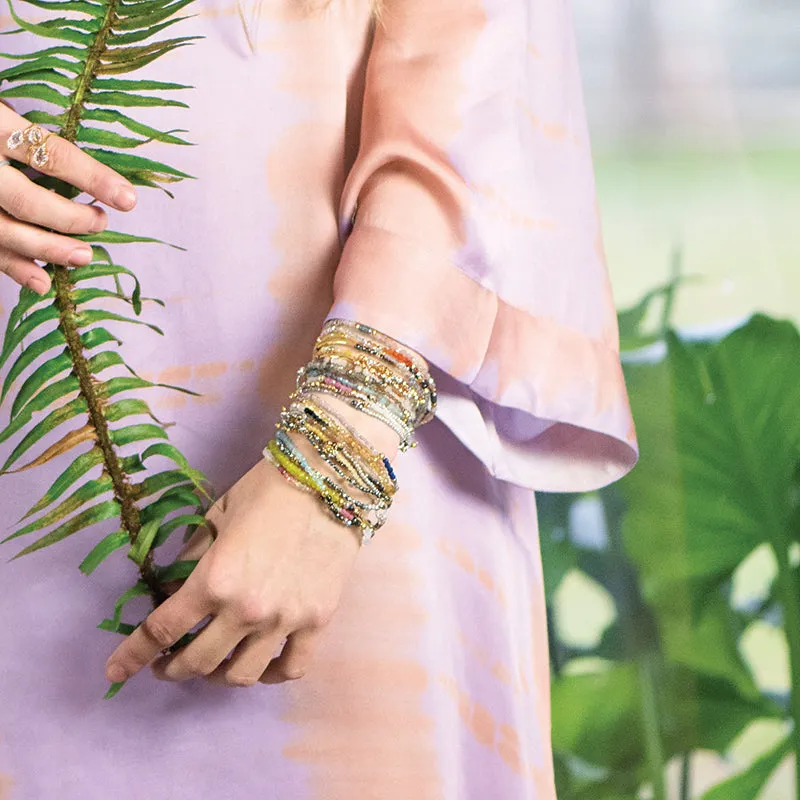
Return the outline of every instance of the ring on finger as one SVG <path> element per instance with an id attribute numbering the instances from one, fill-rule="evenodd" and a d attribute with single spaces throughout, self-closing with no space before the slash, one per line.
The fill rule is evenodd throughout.
<path id="1" fill-rule="evenodd" d="M 8 150 L 15 150 L 26 143 L 28 147 L 26 157 L 27 164 L 39 168 L 45 167 L 49 160 L 46 142 L 55 133 L 46 130 L 36 124 L 31 124 L 27 128 L 15 130 L 9 137 L 7 141 Z"/>

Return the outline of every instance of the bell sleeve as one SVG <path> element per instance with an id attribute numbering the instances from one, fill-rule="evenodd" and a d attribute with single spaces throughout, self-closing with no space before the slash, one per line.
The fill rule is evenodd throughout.
<path id="1" fill-rule="evenodd" d="M 377 23 L 367 66 L 359 152 L 345 182 L 340 209 L 341 259 L 334 278 L 334 302 L 328 316 L 357 320 L 381 330 L 419 352 L 432 365 L 440 392 L 438 417 L 498 478 L 539 491 L 586 491 L 606 485 L 629 471 L 637 460 L 637 444 L 620 361 L 616 316 L 604 257 L 591 156 L 569 5 L 551 0 L 386 0 L 382 19 Z"/>

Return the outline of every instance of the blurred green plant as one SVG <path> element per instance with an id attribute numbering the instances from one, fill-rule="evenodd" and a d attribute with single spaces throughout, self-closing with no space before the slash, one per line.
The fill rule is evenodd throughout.
<path id="1" fill-rule="evenodd" d="M 619 313 L 624 366 L 641 448 L 641 461 L 631 474 L 613 486 L 588 495 L 539 495 L 540 521 L 551 636 L 553 739 L 559 800 L 637 800 L 646 789 L 654 800 L 667 800 L 665 765 L 681 758 L 679 798 L 689 800 L 692 754 L 700 749 L 724 755 L 738 735 L 756 719 L 787 721 L 788 736 L 739 774 L 703 794 L 703 800 L 753 800 L 788 753 L 800 760 L 800 577 L 797 564 L 800 511 L 800 335 L 792 324 L 757 315 L 724 337 L 684 341 L 667 324 L 678 281 L 676 276 L 668 285 L 648 294 L 635 308 Z M 594 648 L 569 647 L 560 637 L 553 599 L 565 576 L 576 568 L 601 585 L 613 599 L 617 615 Z M 762 694 L 738 649 L 743 632 L 758 619 L 783 626 L 788 643 L 792 691 L 784 697 Z M 731 603 L 733 573 L 753 551 L 767 544 L 778 566 L 775 582 L 758 608 L 743 610 Z M 577 503 L 593 505 L 599 522 L 593 538 L 579 529 Z M 644 332 L 657 301 L 662 301 L 662 315 L 653 332 Z"/>

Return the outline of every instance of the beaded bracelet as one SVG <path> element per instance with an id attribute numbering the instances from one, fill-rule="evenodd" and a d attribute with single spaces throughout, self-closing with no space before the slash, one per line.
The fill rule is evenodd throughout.
<path id="1" fill-rule="evenodd" d="M 340 319 L 330 319 L 325 323 L 321 334 L 317 341 L 317 347 L 323 346 L 327 343 L 343 340 L 352 342 L 357 348 L 375 355 L 406 370 L 424 393 L 429 395 L 429 406 L 428 413 L 421 417 L 418 424 L 423 424 L 434 416 L 436 405 L 436 387 L 424 361 L 411 350 L 377 330 L 363 324 Z"/>
<path id="2" fill-rule="evenodd" d="M 365 544 L 384 523 L 398 485 L 391 462 L 314 394 L 332 395 L 386 424 L 399 435 L 401 452 L 415 445 L 414 430 L 435 416 L 437 400 L 436 386 L 423 359 L 386 335 L 363 324 L 331 318 L 326 322 L 314 348 L 312 359 L 299 371 L 289 407 L 282 410 L 274 437 L 263 450 L 264 455 L 288 482 L 302 490 L 316 495 L 334 517 L 344 525 L 359 527 Z M 291 434 L 302 435 L 333 474 L 325 474 L 314 467 L 298 448 Z M 351 490 L 361 494 L 365 499 L 354 497 Z"/>
<path id="3" fill-rule="evenodd" d="M 315 493 L 337 520 L 349 527 L 355 526 L 361 529 L 363 544 L 371 540 L 375 533 L 385 522 L 387 508 L 381 505 L 361 503 L 353 498 L 334 482 L 310 466 L 305 458 L 294 446 L 288 436 L 284 439 L 279 430 L 277 436 L 270 441 L 264 449 L 264 455 L 277 466 L 281 467 L 283 476 L 310 489 Z"/>
<path id="4" fill-rule="evenodd" d="M 294 403 L 282 412 L 280 424 L 283 430 L 298 431 L 312 444 L 323 459 L 337 474 L 353 486 L 368 494 L 382 498 L 390 497 L 397 491 L 397 482 L 389 459 L 376 452 L 353 431 L 344 425 L 322 405 L 306 399 L 304 403 Z"/>

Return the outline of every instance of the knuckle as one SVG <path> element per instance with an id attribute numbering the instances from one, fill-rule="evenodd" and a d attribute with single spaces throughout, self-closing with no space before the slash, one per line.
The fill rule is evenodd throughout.
<path id="1" fill-rule="evenodd" d="M 148 617 L 142 624 L 143 631 L 150 639 L 162 649 L 170 646 L 175 642 L 175 638 L 169 626 L 159 620 Z"/>
<path id="2" fill-rule="evenodd" d="M 288 632 L 297 630 L 302 627 L 306 617 L 298 608 L 289 606 L 284 606 L 275 610 L 273 617 L 278 627 L 283 630 Z"/>
<path id="3" fill-rule="evenodd" d="M 67 234 L 87 233 L 91 227 L 92 221 L 90 217 L 90 212 L 84 212 L 79 205 L 72 203 L 73 207 L 61 227 L 61 231 Z"/>
<path id="4" fill-rule="evenodd" d="M 192 675 L 206 675 L 213 671 L 213 666 L 209 666 L 200 656 L 195 656 L 186 654 L 182 665 L 185 672 Z"/>
<path id="5" fill-rule="evenodd" d="M 226 576 L 218 571 L 211 570 L 210 569 L 202 588 L 203 593 L 208 602 L 215 606 L 227 605 L 235 598 L 235 584 L 230 575 Z"/>
<path id="6" fill-rule="evenodd" d="M 333 617 L 336 609 L 335 605 L 319 604 L 310 607 L 306 612 L 305 617 L 306 626 L 312 628 L 321 628 L 327 626 Z"/>
<path id="7" fill-rule="evenodd" d="M 15 192 L 9 196 L 7 203 L 7 209 L 11 215 L 19 219 L 25 220 L 29 218 L 31 209 L 31 204 L 25 192 L 20 190 Z"/>
<path id="8" fill-rule="evenodd" d="M 307 672 L 307 668 L 303 665 L 288 664 L 282 667 L 280 670 L 281 677 L 288 681 L 294 681 L 303 678 Z"/>
<path id="9" fill-rule="evenodd" d="M 230 673 L 225 676 L 225 680 L 227 684 L 233 687 L 244 688 L 252 687 L 258 683 L 258 676 L 242 675 Z"/>
<path id="10" fill-rule="evenodd" d="M 247 626 L 258 626 L 274 619 L 278 616 L 270 604 L 265 601 L 261 596 L 255 594 L 239 596 L 235 602 L 235 611 L 237 616 L 242 623 Z"/>
<path id="11" fill-rule="evenodd" d="M 57 135 L 47 136 L 46 148 L 47 146 L 48 161 L 46 166 L 48 172 L 58 172 L 62 168 L 70 143 L 63 139 Z"/>

